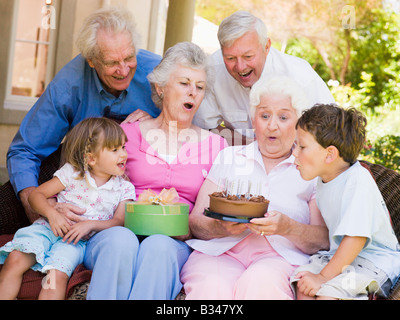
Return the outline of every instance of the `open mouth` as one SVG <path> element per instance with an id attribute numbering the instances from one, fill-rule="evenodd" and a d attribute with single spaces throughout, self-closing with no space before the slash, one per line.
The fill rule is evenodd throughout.
<path id="1" fill-rule="evenodd" d="M 122 81 L 126 79 L 127 79 L 127 75 L 126 77 L 121 77 L 113 76 L 114 79 L 118 81 Z"/>
<path id="2" fill-rule="evenodd" d="M 239 73 L 241 72 L 238 73 L 240 77 L 246 78 L 246 77 L 250 76 L 250 74 L 254 71 L 252 70 L 249 71 L 244 73 Z"/>
<path id="3" fill-rule="evenodd" d="M 118 163 L 117 165 L 120 169 L 124 170 L 125 168 L 125 164 L 127 163 L 123 162 L 120 162 L 122 163 Z"/>
<path id="4" fill-rule="evenodd" d="M 191 103 L 184 103 L 184 108 L 188 110 L 191 110 L 192 109 L 194 105 Z"/>

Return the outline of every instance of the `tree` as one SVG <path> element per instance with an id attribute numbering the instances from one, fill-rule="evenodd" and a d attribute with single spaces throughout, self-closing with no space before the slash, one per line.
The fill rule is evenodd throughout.
<path id="1" fill-rule="evenodd" d="M 317 51 L 326 69 L 328 70 L 329 78 L 333 80 L 339 80 L 341 84 L 346 84 L 350 61 L 354 55 L 354 45 L 357 38 L 358 30 L 362 30 L 369 27 L 376 18 L 372 13 L 372 8 L 382 8 L 382 0 L 367 0 L 363 1 L 347 0 L 331 0 L 327 1 L 311 0 L 277 1 L 279 0 L 258 0 L 249 2 L 252 6 L 251 10 L 259 14 L 263 13 L 263 18 L 269 27 L 271 32 L 271 37 L 273 40 L 283 42 L 285 47 L 289 39 L 297 39 L 301 41 L 309 42 L 313 48 Z"/>

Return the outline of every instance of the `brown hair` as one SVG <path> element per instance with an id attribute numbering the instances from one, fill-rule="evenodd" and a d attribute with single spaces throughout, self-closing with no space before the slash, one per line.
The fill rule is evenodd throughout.
<path id="1" fill-rule="evenodd" d="M 127 138 L 125 133 L 118 123 L 112 120 L 102 117 L 104 118 L 88 118 L 80 122 L 71 130 L 67 134 L 62 147 L 61 164 L 69 163 L 80 173 L 80 177 L 84 178 L 85 171 L 90 170 L 90 168 L 87 163 L 87 157 L 88 153 L 96 154 L 105 148 L 110 149 L 121 146 L 127 142 Z"/>
<path id="2" fill-rule="evenodd" d="M 337 148 L 341 157 L 347 162 L 352 164 L 356 161 L 358 156 L 364 145 L 366 137 L 366 129 L 367 121 L 364 115 L 359 111 L 354 108 L 344 109 L 334 104 L 316 104 L 310 109 L 303 112 L 296 125 L 296 129 L 300 128 L 312 134 L 316 140 L 322 147 L 326 148 L 331 145 Z"/>

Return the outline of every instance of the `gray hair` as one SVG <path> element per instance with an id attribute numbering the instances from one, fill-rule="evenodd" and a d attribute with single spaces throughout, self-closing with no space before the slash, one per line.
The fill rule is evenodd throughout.
<path id="1" fill-rule="evenodd" d="M 76 44 L 83 57 L 87 59 L 92 60 L 99 57 L 100 53 L 100 50 L 97 43 L 97 35 L 100 30 L 110 31 L 116 33 L 127 31 L 131 36 L 132 44 L 137 54 L 139 47 L 140 37 L 136 30 L 135 23 L 131 14 L 127 9 L 120 7 L 112 7 L 108 8 L 103 8 L 94 12 L 85 19 L 79 33 Z"/>
<path id="2" fill-rule="evenodd" d="M 250 109 L 251 119 L 254 120 L 254 116 L 257 108 L 260 103 L 261 97 L 269 96 L 274 95 L 286 96 L 290 97 L 292 106 L 296 111 L 299 118 L 304 110 L 310 107 L 310 103 L 305 93 L 298 83 L 286 76 L 280 75 L 275 75 L 267 78 L 262 78 L 253 85 L 250 92 Z"/>
<path id="3" fill-rule="evenodd" d="M 159 65 L 155 67 L 153 71 L 147 77 L 151 85 L 152 93 L 152 99 L 158 108 L 162 109 L 162 97 L 159 96 L 155 89 L 155 84 L 163 88 L 167 83 L 169 81 L 170 75 L 178 65 L 194 69 L 203 70 L 206 72 L 206 94 L 210 89 L 214 81 L 214 69 L 209 63 L 208 57 L 198 45 L 190 42 L 181 42 L 169 48 L 165 53 L 164 56 Z"/>
<path id="4" fill-rule="evenodd" d="M 264 47 L 266 46 L 268 39 L 268 35 L 267 28 L 262 20 L 256 17 L 250 13 L 245 11 L 237 11 L 230 16 L 224 19 L 221 23 L 218 30 L 218 39 L 220 43 L 221 47 L 228 46 L 228 47 L 232 45 L 234 41 L 241 37 L 245 34 L 252 31 L 256 31 L 257 32 L 260 44 Z"/>

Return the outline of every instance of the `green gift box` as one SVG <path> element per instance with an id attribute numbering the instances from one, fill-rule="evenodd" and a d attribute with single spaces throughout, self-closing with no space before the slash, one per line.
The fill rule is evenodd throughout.
<path id="1" fill-rule="evenodd" d="M 177 203 L 169 205 L 146 204 L 134 202 L 127 202 L 125 209 L 125 226 L 135 233 L 137 235 L 144 235 L 163 234 L 169 236 L 179 236 L 188 234 L 189 229 L 188 225 L 189 209 L 189 204 Z"/>

